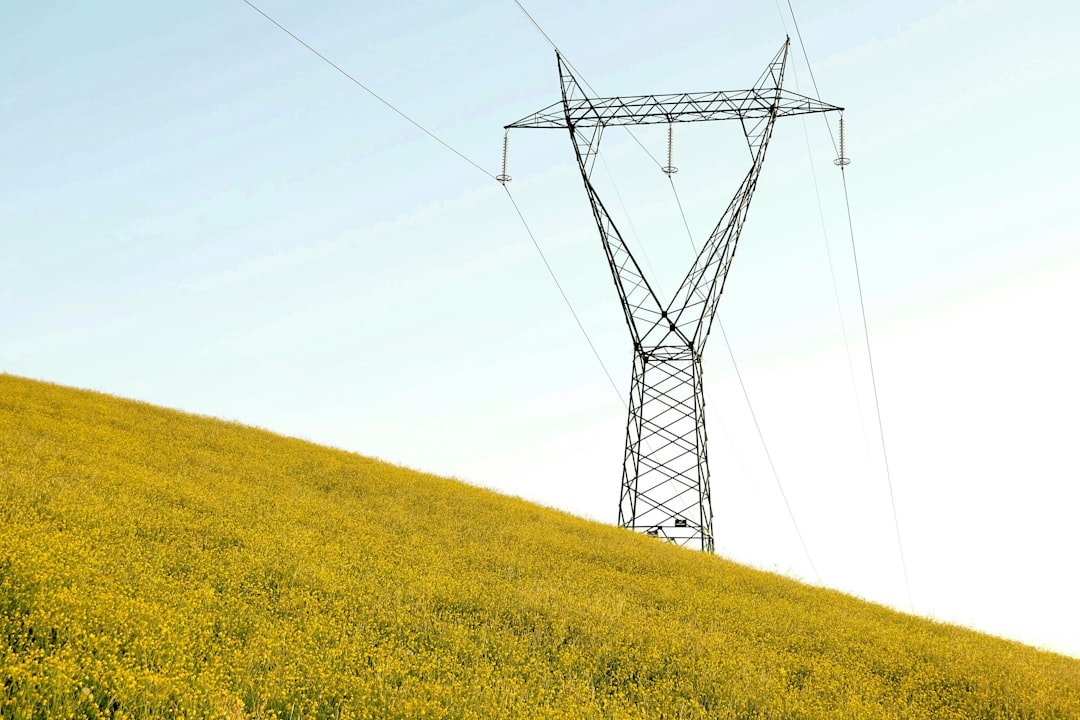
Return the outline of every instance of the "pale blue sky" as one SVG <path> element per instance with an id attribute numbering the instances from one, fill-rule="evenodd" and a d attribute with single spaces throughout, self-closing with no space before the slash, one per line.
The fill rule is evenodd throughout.
<path id="1" fill-rule="evenodd" d="M 89 388 L 252 424 L 499 489 L 606 522 L 615 521 L 625 414 L 500 187 L 333 71 L 241 2 L 75 4 L 8 0 L 0 15 L 0 371 Z M 896 500 L 916 611 L 1080 657 L 1079 590 L 1072 565 L 1080 542 L 1080 463 L 1077 459 L 1080 274 L 1075 174 L 1080 148 L 1075 136 L 1078 8 L 1070 3 L 977 2 L 793 3 L 824 100 L 847 108 L 849 188 Z M 840 180 L 823 122 L 795 118 L 779 122 L 720 311 L 796 518 L 825 585 L 907 610 L 872 406 Z M 559 99 L 553 52 L 511 0 L 397 4 L 262 0 L 261 8 L 490 172 L 498 172 L 502 126 Z M 750 85 L 793 27 L 785 3 L 532 3 L 525 5 L 589 81 L 604 95 L 734 89 Z M 511 137 L 511 188 L 622 394 L 629 386 L 630 344 L 565 133 L 517 130 Z M 718 552 L 738 560 L 813 581 L 749 418 L 721 337 L 714 331 L 705 360 Z M 690 250 L 667 181 L 624 132 L 605 136 L 597 177 L 612 199 L 611 171 L 637 234 L 661 289 L 674 287 L 690 262 Z M 745 171 L 736 126 L 712 122 L 676 129 L 676 182 L 697 240 L 708 233 Z M 813 93 L 796 38 L 787 88 Z M 655 155 L 665 152 L 663 127 L 637 134 Z M 853 352 L 854 390 L 840 330 L 841 311 Z M 823 226 L 834 262 L 842 312 L 834 299 Z"/>

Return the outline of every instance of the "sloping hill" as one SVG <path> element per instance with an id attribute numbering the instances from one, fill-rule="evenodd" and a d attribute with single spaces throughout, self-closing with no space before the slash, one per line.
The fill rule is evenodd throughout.
<path id="1" fill-rule="evenodd" d="M 966 630 L 913 618 L 874 605 L 451 481 L 247 427 L 0 374 L 0 717 L 573 718 L 1080 718 L 1080 662 Z"/>

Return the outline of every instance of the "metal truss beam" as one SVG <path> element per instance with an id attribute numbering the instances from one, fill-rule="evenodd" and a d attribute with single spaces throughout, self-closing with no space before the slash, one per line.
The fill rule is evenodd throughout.
<path id="1" fill-rule="evenodd" d="M 784 90 L 777 98 L 770 91 L 748 90 L 600 98 L 577 98 L 567 106 L 556 103 L 508 126 L 512 128 L 565 128 L 567 113 L 579 124 L 591 124 L 611 126 L 690 122 L 732 119 L 751 119 L 767 117 L 775 110 L 780 117 L 841 109 L 814 99 Z"/>

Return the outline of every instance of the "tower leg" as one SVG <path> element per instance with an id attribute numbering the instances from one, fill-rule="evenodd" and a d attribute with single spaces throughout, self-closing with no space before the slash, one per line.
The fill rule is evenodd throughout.
<path id="1" fill-rule="evenodd" d="M 664 346 L 655 348 L 638 348 L 635 353 L 619 513 L 619 525 L 668 540 L 676 544 L 713 552 L 712 516 L 706 443 L 701 357 L 690 348 Z"/>

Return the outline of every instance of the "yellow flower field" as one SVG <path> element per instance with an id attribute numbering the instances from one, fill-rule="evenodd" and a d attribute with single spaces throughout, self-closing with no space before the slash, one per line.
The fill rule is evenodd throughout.
<path id="1" fill-rule="evenodd" d="M 0 715 L 4 718 L 620 718 L 1080 719 L 1080 662 L 967 630 L 903 615 L 865 602 L 462 484 L 267 432 L 96 394 L 0 374 Z"/>

